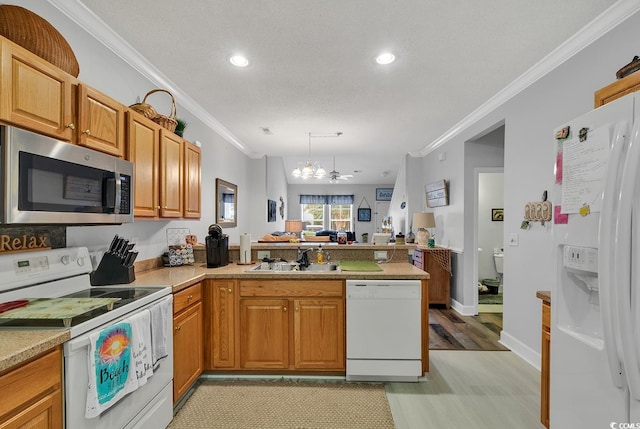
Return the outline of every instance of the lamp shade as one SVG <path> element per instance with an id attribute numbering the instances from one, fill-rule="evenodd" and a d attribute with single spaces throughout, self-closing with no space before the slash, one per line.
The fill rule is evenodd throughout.
<path id="1" fill-rule="evenodd" d="M 302 231 L 302 221 L 300 220 L 286 220 L 285 223 L 285 231 L 288 232 L 292 232 L 296 233 Z"/>
<path id="2" fill-rule="evenodd" d="M 412 227 L 418 229 L 428 228 L 432 228 L 436 226 L 435 221 L 434 212 L 422 212 L 418 213 L 413 213 L 413 222 Z"/>

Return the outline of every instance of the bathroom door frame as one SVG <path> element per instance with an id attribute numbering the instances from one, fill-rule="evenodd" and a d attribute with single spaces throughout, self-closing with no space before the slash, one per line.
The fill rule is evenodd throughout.
<path id="1" fill-rule="evenodd" d="M 474 287 L 474 314 L 478 316 L 478 293 L 477 289 L 478 273 L 478 231 L 479 209 L 479 193 L 480 175 L 486 173 L 504 173 L 504 167 L 478 167 L 474 169 L 474 207 L 473 250 L 474 248 L 473 257 L 473 271 L 475 280 Z"/>

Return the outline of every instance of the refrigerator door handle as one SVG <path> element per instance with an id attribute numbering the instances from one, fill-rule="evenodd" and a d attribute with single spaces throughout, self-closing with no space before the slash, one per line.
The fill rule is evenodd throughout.
<path id="1" fill-rule="evenodd" d="M 603 200 L 599 223 L 599 235 L 598 270 L 599 294 L 603 328 L 604 344 L 610 375 L 615 386 L 622 388 L 624 384 L 622 373 L 620 342 L 616 337 L 617 325 L 616 314 L 614 310 L 615 300 L 615 290 L 611 290 L 615 284 L 612 256 L 618 193 L 624 159 L 625 140 L 628 135 L 628 124 L 624 122 L 617 125 L 615 129 L 607 171 L 603 188 Z"/>
<path id="2" fill-rule="evenodd" d="M 640 364 L 637 353 L 634 321 L 632 309 L 636 305 L 632 302 L 631 285 L 631 253 L 632 245 L 631 234 L 632 208 L 634 204 L 634 197 L 637 191 L 638 171 L 640 167 L 640 121 L 636 121 L 633 127 L 623 171 L 618 200 L 618 214 L 616 224 L 614 257 L 615 284 L 615 296 L 622 354 L 622 361 L 631 396 L 640 401 Z"/>

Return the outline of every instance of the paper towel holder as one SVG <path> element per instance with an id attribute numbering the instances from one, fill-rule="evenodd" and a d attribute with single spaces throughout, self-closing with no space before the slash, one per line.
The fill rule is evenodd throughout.
<path id="1" fill-rule="evenodd" d="M 245 233 L 240 236 L 241 237 L 239 251 L 239 256 L 238 265 L 251 265 L 253 264 L 252 260 L 251 249 L 251 239 L 249 233 Z M 248 237 L 249 241 L 249 248 L 247 249 L 243 249 L 243 237 Z M 245 258 L 241 257 L 243 256 L 242 252 L 245 252 Z M 248 252 L 248 255 L 246 255 L 246 252 Z M 244 258 L 245 262 L 242 262 Z"/>

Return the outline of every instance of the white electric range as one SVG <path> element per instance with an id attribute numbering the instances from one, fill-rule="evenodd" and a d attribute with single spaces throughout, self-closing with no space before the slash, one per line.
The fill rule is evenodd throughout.
<path id="1" fill-rule="evenodd" d="M 92 267 L 88 248 L 80 247 L 0 255 L 0 309 L 3 303 L 28 300 L 31 304 L 0 313 L 0 330 L 13 329 L 69 329 L 71 339 L 64 344 L 65 427 L 69 429 L 92 427 L 96 429 L 127 428 L 165 428 L 173 417 L 172 381 L 173 375 L 173 343 L 171 310 L 172 298 L 170 286 L 132 287 L 125 285 L 92 286 L 90 282 Z M 87 388 L 92 369 L 91 362 L 99 358 L 90 354 L 90 342 L 97 334 L 128 320 L 141 312 L 161 309 L 163 316 L 159 325 L 164 333 L 164 345 L 168 353 L 154 364 L 153 374 L 144 384 L 132 391 L 95 417 L 85 418 L 87 406 Z M 51 312 L 36 311 L 36 305 L 42 307 L 51 302 Z"/>

